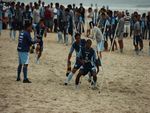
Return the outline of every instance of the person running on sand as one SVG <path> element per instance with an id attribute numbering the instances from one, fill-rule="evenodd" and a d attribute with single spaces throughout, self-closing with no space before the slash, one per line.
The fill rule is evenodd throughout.
<path id="1" fill-rule="evenodd" d="M 77 58 L 77 61 L 81 63 L 82 65 L 76 78 L 75 83 L 77 89 L 79 86 L 80 78 L 83 74 L 83 76 L 89 73 L 90 71 L 92 78 L 93 76 L 93 88 L 96 88 L 97 77 L 96 66 L 96 54 L 93 48 L 91 48 L 92 42 L 89 38 L 86 43 L 86 47 L 85 48 L 81 48 L 79 54 Z"/>
<path id="2" fill-rule="evenodd" d="M 21 71 L 23 66 L 23 70 L 24 78 L 23 83 L 31 83 L 31 81 L 29 81 L 27 74 L 28 67 L 29 61 L 29 50 L 31 45 L 36 43 L 40 41 L 38 38 L 36 41 L 32 41 L 31 35 L 30 34 L 32 31 L 32 25 L 31 23 L 27 23 L 25 26 L 25 31 L 24 31 L 20 33 L 18 41 L 18 45 L 17 49 L 18 51 L 19 63 L 17 71 L 17 81 L 18 81 L 22 80 L 20 78 Z"/>
<path id="3" fill-rule="evenodd" d="M 73 53 L 75 49 L 76 55 L 76 61 L 74 66 L 71 72 L 69 73 L 65 82 L 65 85 L 68 85 L 69 81 L 71 81 L 71 80 L 73 76 L 76 72 L 81 66 L 81 65 L 82 64 L 77 61 L 77 57 L 79 53 L 80 49 L 85 47 L 86 41 L 85 39 L 81 39 L 81 37 L 79 33 L 78 32 L 75 36 L 75 41 L 72 45 L 68 56 L 68 63 L 71 63 L 71 60 L 70 62 Z"/>
<path id="4" fill-rule="evenodd" d="M 35 30 L 36 38 L 40 39 L 40 41 L 41 42 L 37 43 L 36 50 L 37 57 L 36 58 L 36 63 L 39 64 L 39 60 L 42 54 L 43 48 L 43 36 L 47 37 L 45 36 L 47 35 L 46 31 L 47 31 L 45 26 L 44 23 L 44 19 L 41 19 L 39 23 L 36 25 Z"/>

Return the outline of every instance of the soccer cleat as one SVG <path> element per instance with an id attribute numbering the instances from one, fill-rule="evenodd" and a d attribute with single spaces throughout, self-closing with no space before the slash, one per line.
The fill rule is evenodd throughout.
<path id="1" fill-rule="evenodd" d="M 22 81 L 24 82 L 22 83 L 33 83 L 27 79 Z"/>
<path id="2" fill-rule="evenodd" d="M 21 81 L 20 77 L 19 79 L 18 77 L 16 81 Z"/>
<path id="3" fill-rule="evenodd" d="M 67 80 L 65 80 L 64 85 L 67 86 L 68 84 Z"/>
<path id="4" fill-rule="evenodd" d="M 101 60 L 98 58 L 96 61 L 96 62 L 98 66 L 102 66 Z"/>
<path id="5" fill-rule="evenodd" d="M 66 75 L 67 78 L 70 72 L 67 72 Z"/>
<path id="6" fill-rule="evenodd" d="M 75 85 L 75 89 L 78 90 L 80 88 L 79 85 Z"/>
<path id="7" fill-rule="evenodd" d="M 64 83 L 65 86 L 69 85 L 67 84 L 69 83 Z"/>
<path id="8" fill-rule="evenodd" d="M 35 62 L 35 63 L 39 65 L 40 63 L 40 62 L 37 58 Z"/>
<path id="9" fill-rule="evenodd" d="M 123 53 L 123 49 L 120 49 L 120 53 Z"/>

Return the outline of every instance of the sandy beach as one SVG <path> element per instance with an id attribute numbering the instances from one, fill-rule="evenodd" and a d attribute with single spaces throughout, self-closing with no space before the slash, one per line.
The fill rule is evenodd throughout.
<path id="1" fill-rule="evenodd" d="M 41 65 L 35 64 L 35 55 L 33 54 L 30 55 L 30 60 L 28 72 L 29 79 L 33 82 L 30 84 L 24 84 L 21 82 L 16 82 L 16 73 L 18 64 L 17 47 L 17 38 L 14 42 L 9 37 L 9 31 L 5 29 L 0 37 L 0 113 L 150 113 L 150 56 L 148 56 L 148 42 L 146 39 L 144 42 L 144 48 L 143 52 L 138 56 L 134 54 L 132 42 L 132 38 L 125 39 L 125 49 L 123 54 L 121 54 L 117 51 L 112 53 L 106 52 L 103 53 L 103 72 L 101 71 L 98 75 L 98 90 L 92 90 L 85 76 L 84 78 L 83 76 L 80 87 L 81 86 L 79 90 L 75 90 L 74 80 L 75 76 L 68 87 L 63 85 L 65 79 L 66 67 L 66 61 L 70 46 L 65 46 L 56 42 L 56 34 L 50 33 L 48 34 L 47 38 L 44 38 L 44 48 L 43 55 L 39 64 Z M 72 64 L 75 62 L 72 58 Z M 94 43 L 93 47 L 95 47 L 95 41 Z"/>

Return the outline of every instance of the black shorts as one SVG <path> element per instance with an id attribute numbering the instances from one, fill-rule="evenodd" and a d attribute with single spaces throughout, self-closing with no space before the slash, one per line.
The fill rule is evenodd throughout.
<path id="1" fill-rule="evenodd" d="M 82 64 L 76 61 L 75 66 L 74 64 L 74 69 L 78 69 L 77 70 L 82 66 Z"/>
<path id="2" fill-rule="evenodd" d="M 20 31 L 24 29 L 23 27 L 23 23 L 18 21 L 17 20 L 16 26 L 16 30 L 19 30 Z"/>
<path id="3" fill-rule="evenodd" d="M 90 72 L 92 75 L 93 72 L 96 73 L 96 67 L 92 66 L 94 67 L 86 67 L 82 66 L 80 69 L 80 71 L 84 77 L 86 75 Z"/>
<path id="4" fill-rule="evenodd" d="M 10 30 L 17 30 L 17 23 L 13 21 L 13 22 L 10 23 Z"/>
<path id="5" fill-rule="evenodd" d="M 134 46 L 135 45 L 139 45 L 142 41 L 141 36 L 139 34 L 138 36 L 134 36 L 133 41 Z"/>
<path id="6" fill-rule="evenodd" d="M 38 50 L 43 51 L 43 41 L 40 41 L 38 44 L 40 45 L 40 49 Z"/>

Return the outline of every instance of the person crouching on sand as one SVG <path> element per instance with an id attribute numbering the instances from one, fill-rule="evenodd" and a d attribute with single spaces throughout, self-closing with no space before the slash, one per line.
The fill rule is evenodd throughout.
<path id="1" fill-rule="evenodd" d="M 85 75 L 89 73 L 90 71 L 92 78 L 93 76 L 93 88 L 96 88 L 97 77 L 96 66 L 96 54 L 93 48 L 91 48 L 92 42 L 89 38 L 86 43 L 86 47 L 85 48 L 81 48 L 80 53 L 79 51 L 79 55 L 77 59 L 82 65 L 76 78 L 75 82 L 76 88 L 79 88 L 79 84 L 80 78 L 82 75 Z"/>

